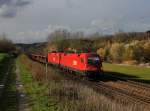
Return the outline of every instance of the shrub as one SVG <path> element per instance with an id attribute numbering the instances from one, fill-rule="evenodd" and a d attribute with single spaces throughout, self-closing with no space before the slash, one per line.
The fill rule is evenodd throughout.
<path id="1" fill-rule="evenodd" d="M 12 42 L 9 40 L 5 38 L 1 38 L 0 41 L 0 52 L 10 52 L 14 50 L 15 48 Z"/>
<path id="2" fill-rule="evenodd" d="M 147 43 L 146 41 L 143 47 L 144 47 L 144 56 L 145 62 L 150 62 L 150 39 Z"/>
<path id="3" fill-rule="evenodd" d="M 121 62 L 123 58 L 124 48 L 123 44 L 119 43 L 116 43 L 112 44 L 110 51 L 110 54 L 114 62 Z"/>

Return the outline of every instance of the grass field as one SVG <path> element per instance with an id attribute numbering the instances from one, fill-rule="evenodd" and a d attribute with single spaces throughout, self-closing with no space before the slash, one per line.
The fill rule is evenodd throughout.
<path id="1" fill-rule="evenodd" d="M 32 76 L 33 74 L 27 69 L 26 65 L 25 65 L 20 62 L 20 58 L 18 58 L 17 61 L 17 65 L 20 71 L 21 82 L 24 84 L 25 89 L 24 93 L 28 94 L 28 98 L 27 102 L 31 103 L 29 104 L 31 105 L 27 105 L 28 109 L 32 111 L 54 111 L 53 105 L 52 107 L 49 107 L 50 102 L 48 98 L 48 90 L 47 85 L 41 85 L 36 81 L 34 80 Z"/>
<path id="2" fill-rule="evenodd" d="M 145 80 L 147 81 L 150 80 L 150 68 L 148 68 L 137 66 L 131 66 L 119 65 L 107 63 L 103 63 L 103 67 L 105 72 L 112 72 L 114 74 L 116 73 L 119 77 L 119 75 L 122 76 L 134 79 Z"/>

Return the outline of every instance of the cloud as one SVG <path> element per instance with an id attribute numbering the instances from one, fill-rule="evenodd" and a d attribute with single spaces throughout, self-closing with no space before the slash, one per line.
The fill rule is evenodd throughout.
<path id="1" fill-rule="evenodd" d="M 21 42 L 33 41 L 39 41 L 45 39 L 51 31 L 59 28 L 70 27 L 74 32 L 79 31 L 83 31 L 88 34 L 95 32 L 99 32 L 103 34 L 110 34 L 118 31 L 119 29 L 125 31 L 145 31 L 150 29 L 150 13 L 149 15 L 150 6 L 149 8 L 150 0 L 0 0 L 0 17 L 10 18 L 14 17 L 12 20 L 0 18 L 0 33 L 6 32 L 10 37 L 12 39 L 17 41 L 21 39 Z M 19 36 L 15 34 L 21 32 Z M 30 3 L 34 1 L 34 4 Z M 16 16 L 17 13 L 20 16 Z M 49 26 L 48 28 L 48 24 L 52 24 Z M 21 10 L 21 13 L 18 12 Z M 26 10 L 22 9 L 26 8 Z"/>
<path id="2" fill-rule="evenodd" d="M 66 4 L 69 8 L 73 8 L 74 7 L 74 3 L 70 0 L 66 0 Z"/>
<path id="3" fill-rule="evenodd" d="M 34 30 L 36 31 L 31 30 L 24 32 L 19 32 L 14 36 L 16 36 L 14 40 L 14 42 L 23 43 L 29 43 L 38 42 L 42 42 L 46 41 L 47 38 L 49 34 L 55 31 L 55 30 L 64 29 L 70 31 L 72 30 L 70 27 L 61 25 L 48 25 L 47 27 L 42 30 Z"/>
<path id="4" fill-rule="evenodd" d="M 91 27 L 96 27 L 94 28 L 99 29 L 103 31 L 103 32 L 107 31 L 111 31 L 110 30 L 112 31 L 115 30 L 115 27 L 117 23 L 116 20 L 109 19 L 111 20 L 107 19 L 108 20 L 104 19 L 100 19 L 102 20 L 92 20 L 91 25 Z"/>
<path id="5" fill-rule="evenodd" d="M 91 20 L 91 21 L 87 27 L 83 27 L 78 29 L 77 31 L 81 31 L 85 33 L 85 34 L 89 34 L 93 33 L 98 32 L 102 34 L 113 34 L 113 33 L 118 31 L 120 26 L 120 20 L 122 19 L 118 18 L 112 19 L 113 18 L 109 19 L 105 19 L 101 18 L 103 19 L 95 19 Z"/>
<path id="6" fill-rule="evenodd" d="M 0 16 L 6 18 L 10 18 L 15 17 L 18 11 L 19 10 L 21 10 L 19 9 L 31 3 L 31 1 L 23 0 L 0 0 Z"/>

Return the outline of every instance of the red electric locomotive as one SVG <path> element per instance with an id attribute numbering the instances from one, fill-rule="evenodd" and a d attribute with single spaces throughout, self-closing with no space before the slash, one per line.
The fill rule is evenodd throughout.
<path id="1" fill-rule="evenodd" d="M 46 62 L 46 59 L 49 64 L 52 64 L 61 68 L 62 69 L 67 70 L 65 71 L 75 72 L 81 75 L 86 76 L 91 76 L 89 77 L 99 75 L 102 71 L 102 61 L 100 57 L 100 56 L 95 53 L 79 53 L 81 54 L 75 53 L 67 53 L 53 52 L 49 52 L 47 56 L 48 57 L 39 55 L 32 54 L 31 57 L 32 59 L 42 62 Z"/>
<path id="2" fill-rule="evenodd" d="M 101 59 L 97 54 L 93 53 L 79 53 L 81 54 L 73 53 L 48 53 L 48 63 L 50 63 L 58 66 L 62 68 L 63 69 L 68 70 L 66 71 L 77 72 L 79 74 L 86 76 L 94 76 L 100 73 L 101 71 L 102 73 L 102 63 Z"/>

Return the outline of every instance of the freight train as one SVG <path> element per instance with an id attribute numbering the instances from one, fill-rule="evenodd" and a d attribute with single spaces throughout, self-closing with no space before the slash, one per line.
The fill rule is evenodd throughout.
<path id="1" fill-rule="evenodd" d="M 46 55 L 48 56 L 39 55 L 35 54 L 31 54 L 30 57 L 34 60 L 45 63 L 47 62 L 47 63 L 58 67 L 62 69 L 63 70 L 78 74 L 82 76 L 84 76 L 93 77 L 98 76 L 103 72 L 102 67 L 102 60 L 99 55 L 98 55 L 95 53 L 72 53 L 56 52 L 50 52 Z"/>

